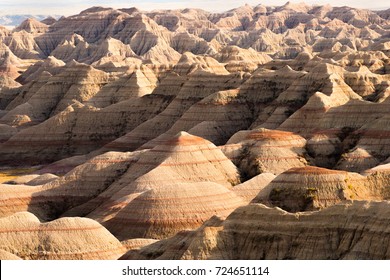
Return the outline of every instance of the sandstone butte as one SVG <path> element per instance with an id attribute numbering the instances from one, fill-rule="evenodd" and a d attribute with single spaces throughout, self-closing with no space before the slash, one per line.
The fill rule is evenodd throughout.
<path id="1" fill-rule="evenodd" d="M 316 6 L 288 3 L 281 6 L 247 5 L 221 13 L 213 13 L 199 9 L 141 11 L 136 8 L 117 9 L 93 7 L 68 17 L 25 20 L 12 30 L 0 26 L 0 259 L 390 259 L 390 58 L 390 10 L 372 11 L 348 7 Z"/>

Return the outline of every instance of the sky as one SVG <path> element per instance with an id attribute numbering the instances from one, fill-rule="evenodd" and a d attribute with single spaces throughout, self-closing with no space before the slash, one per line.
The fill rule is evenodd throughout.
<path id="1" fill-rule="evenodd" d="M 144 1 L 124 0 L 65 0 L 13 0 L 0 0 L 0 15 L 19 14 L 27 14 L 62 15 L 66 16 L 76 14 L 83 10 L 92 6 L 98 6 L 118 8 L 123 8 L 136 7 L 142 10 L 165 9 L 190 8 L 201 8 L 208 11 L 215 12 L 225 11 L 237 7 L 244 5 L 246 3 L 254 6 L 259 4 L 268 5 L 282 5 L 288 0 L 234 0 L 202 0 L 198 1 L 194 0 L 190 1 L 186 0 L 182 1 L 178 0 L 148 0 Z M 390 0 L 376 0 L 372 1 L 364 0 L 306 0 L 306 4 L 325 4 L 329 3 L 333 6 L 349 6 L 359 8 L 364 8 L 377 10 L 390 8 Z M 293 3 L 302 1 L 290 1 Z"/>

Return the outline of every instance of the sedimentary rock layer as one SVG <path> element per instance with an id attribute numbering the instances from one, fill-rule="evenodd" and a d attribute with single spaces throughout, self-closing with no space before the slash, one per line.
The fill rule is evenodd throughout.
<path id="1" fill-rule="evenodd" d="M 61 260 L 72 259 L 117 259 L 123 254 L 124 248 L 120 242 L 103 227 L 95 221 L 83 218 L 65 218 L 53 221 L 49 223 L 41 223 L 33 214 L 26 212 L 22 212 L 5 218 L 0 219 L 1 228 L 0 233 L 2 237 L 0 243 L 0 248 L 23 259 L 30 259 L 34 260 L 41 259 Z"/>
<path id="2" fill-rule="evenodd" d="M 388 220 L 389 202 L 370 202 L 362 201 L 360 202 L 351 202 L 330 207 L 322 211 L 306 213 L 291 214 L 277 208 L 269 208 L 261 204 L 253 204 L 239 208 L 224 221 L 213 219 L 196 231 L 180 234 L 171 239 L 147 246 L 130 258 L 150 258 L 152 252 L 160 252 L 153 257 L 160 259 L 389 259 L 389 225 Z"/>

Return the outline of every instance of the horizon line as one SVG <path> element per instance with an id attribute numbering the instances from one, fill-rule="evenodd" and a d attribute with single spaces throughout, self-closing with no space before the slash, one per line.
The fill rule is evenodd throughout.
<path id="1" fill-rule="evenodd" d="M 61 6 L 56 5 L 56 7 L 51 7 L 46 11 L 42 11 L 41 7 L 38 13 L 37 7 L 28 11 L 15 8 L 16 6 L 12 4 L 4 5 L 0 5 L 0 16 L 50 16 L 69 16 L 76 15 L 86 10 L 94 7 L 111 8 L 118 10 L 123 9 L 136 8 L 143 12 L 149 12 L 167 10 L 199 9 L 211 13 L 223 13 L 242 6 L 247 5 L 254 7 L 261 5 L 268 7 L 282 7 L 291 1 L 283 1 L 285 4 L 278 4 L 273 1 L 280 1 L 278 0 L 271 0 L 269 4 L 261 3 L 257 0 L 249 0 L 231 3 L 229 1 L 223 0 L 212 1 L 213 5 L 207 9 L 198 6 L 200 4 L 208 1 L 199 1 L 195 3 L 192 3 L 187 6 L 182 6 L 187 4 L 187 0 L 185 3 L 171 1 L 173 2 L 154 2 L 155 5 L 151 6 L 152 2 L 148 1 L 137 3 L 126 3 L 129 4 L 135 4 L 137 5 L 127 6 L 125 2 L 119 4 L 117 0 L 107 4 L 103 3 L 90 3 L 91 5 L 80 4 L 75 6 L 70 7 L 65 4 Z M 357 5 L 340 4 L 332 5 L 333 0 L 327 1 L 322 1 L 328 3 L 320 3 L 321 0 L 310 0 L 305 2 L 301 1 L 295 1 L 291 4 L 303 4 L 314 7 L 329 5 L 336 8 L 339 7 L 348 7 L 356 9 L 375 11 L 383 11 L 388 10 L 390 6 L 385 5 L 371 8 L 363 7 L 357 3 Z M 220 2 L 227 2 L 223 9 L 219 6 L 217 9 L 213 6 Z M 7 7 L 10 8 L 7 13 Z"/>

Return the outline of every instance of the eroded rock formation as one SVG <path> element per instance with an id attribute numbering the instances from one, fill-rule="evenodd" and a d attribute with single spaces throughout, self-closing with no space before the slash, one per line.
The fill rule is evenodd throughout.
<path id="1" fill-rule="evenodd" d="M 135 8 L 121 9 L 94 7 L 68 17 L 26 20 L 13 30 L 0 27 L 0 181 L 0 250 L 0 259 L 374 259 L 389 259 L 389 248 L 390 148 L 390 22 L 388 10 L 376 12 L 351 8 L 287 3 L 281 6 L 246 5 L 219 14 L 197 9 L 142 11 Z"/>

